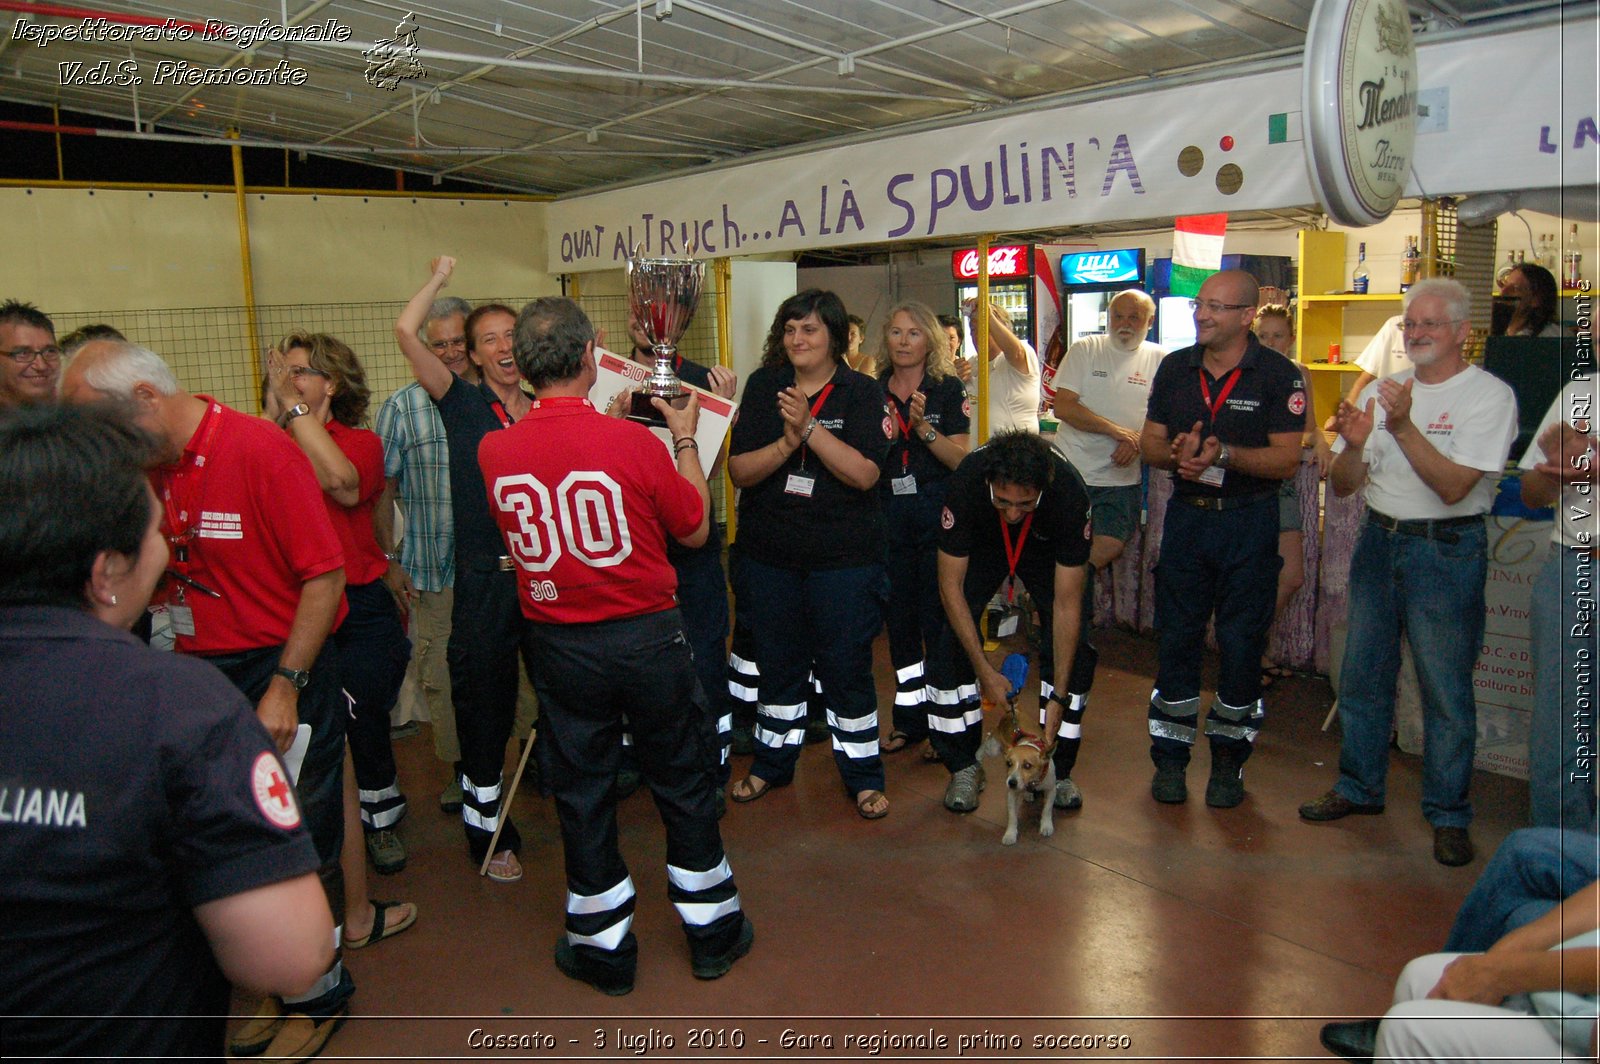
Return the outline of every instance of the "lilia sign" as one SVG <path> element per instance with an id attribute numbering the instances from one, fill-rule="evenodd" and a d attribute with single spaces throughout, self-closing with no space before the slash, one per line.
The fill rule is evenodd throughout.
<path id="1" fill-rule="evenodd" d="M 1405 0 L 1317 0 L 1308 29 L 1303 78 L 1303 107 L 1307 119 L 1306 156 L 1312 185 L 1322 206 L 1337 223 L 1354 226 L 1372 225 L 1387 217 L 1402 194 L 1412 165 L 1419 74 Z"/>

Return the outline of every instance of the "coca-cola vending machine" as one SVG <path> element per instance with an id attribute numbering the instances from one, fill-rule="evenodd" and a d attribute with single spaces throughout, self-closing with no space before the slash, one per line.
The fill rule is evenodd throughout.
<path id="1" fill-rule="evenodd" d="M 1042 245 L 1000 245 L 989 248 L 988 266 L 990 301 L 1010 311 L 1013 331 L 1037 350 L 1040 341 L 1037 334 L 1039 297 L 1035 290 L 1035 281 L 1052 282 L 1051 272 Z M 956 284 L 956 302 L 958 311 L 977 294 L 978 249 L 970 248 L 952 253 L 952 271 Z M 969 331 L 966 342 L 970 356 L 971 339 Z"/>

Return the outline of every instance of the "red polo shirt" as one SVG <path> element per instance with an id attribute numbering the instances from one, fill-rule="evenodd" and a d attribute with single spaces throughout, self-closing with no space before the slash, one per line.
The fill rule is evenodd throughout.
<path id="1" fill-rule="evenodd" d="M 164 507 L 162 529 L 172 547 L 172 567 L 220 594 L 220 598 L 187 589 L 183 596 L 194 617 L 195 635 L 177 637 L 177 649 L 183 653 L 221 654 L 280 645 L 286 642 L 305 582 L 343 566 L 343 554 L 310 462 L 287 434 L 269 421 L 245 415 L 202 395 L 210 407 L 178 462 L 152 471 L 152 484 Z M 348 607 L 341 601 L 334 627 L 342 622 Z"/>
<path id="2" fill-rule="evenodd" d="M 600 414 L 584 399 L 562 397 L 536 401 L 530 413 L 507 430 L 485 435 L 478 452 L 491 510 L 517 563 L 519 599 L 525 616 L 537 622 L 597 622 L 656 612 L 676 606 L 676 573 L 666 557 L 666 537 L 688 536 L 700 525 L 703 503 L 697 489 L 681 476 L 662 442 L 641 425 Z"/>
<path id="3" fill-rule="evenodd" d="M 373 514 L 384 487 L 382 440 L 370 430 L 348 427 L 331 419 L 326 425 L 330 436 L 346 457 L 355 467 L 359 477 L 358 500 L 354 506 L 343 507 L 330 496 L 324 496 L 330 518 L 339 537 L 345 559 L 346 581 L 351 586 L 367 584 L 383 578 L 389 562 L 376 541 L 373 525 Z"/>

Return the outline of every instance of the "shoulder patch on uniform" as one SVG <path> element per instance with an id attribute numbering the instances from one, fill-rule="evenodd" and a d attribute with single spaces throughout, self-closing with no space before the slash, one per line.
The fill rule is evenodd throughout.
<path id="1" fill-rule="evenodd" d="M 262 752 L 253 763 L 251 784 L 253 796 L 264 817 L 275 826 L 288 831 L 299 826 L 301 822 L 301 815 L 297 804 L 293 785 L 288 778 L 279 759 L 270 752 Z"/>
<path id="2" fill-rule="evenodd" d="M 1084 528 L 1084 537 L 1086 541 L 1092 541 L 1092 519 L 1086 521 Z"/>
<path id="3" fill-rule="evenodd" d="M 881 423 L 883 432 L 886 438 L 892 440 L 895 438 L 894 425 L 886 406 L 885 413 Z"/>
<path id="4" fill-rule="evenodd" d="M 1288 408 L 1291 413 L 1298 416 L 1303 415 L 1306 407 L 1306 397 L 1304 392 L 1298 390 L 1290 394 L 1288 401 Z"/>
<path id="5" fill-rule="evenodd" d="M 941 519 L 941 527 L 946 530 L 952 529 L 955 523 L 955 518 L 953 513 L 949 507 L 945 506 L 942 510 Z"/>
<path id="6" fill-rule="evenodd" d="M 962 408 L 963 415 L 970 419 L 971 415 L 971 396 L 963 397 Z"/>

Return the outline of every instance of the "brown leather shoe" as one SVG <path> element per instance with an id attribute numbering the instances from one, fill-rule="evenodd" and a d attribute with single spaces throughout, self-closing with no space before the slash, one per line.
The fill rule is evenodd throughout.
<path id="1" fill-rule="evenodd" d="M 1383 813 L 1385 808 L 1382 804 L 1363 804 L 1353 803 L 1336 791 L 1331 790 L 1319 798 L 1301 805 L 1298 811 L 1300 817 L 1309 821 L 1318 822 L 1337 820 L 1349 815 L 1378 815 Z"/>
<path id="2" fill-rule="evenodd" d="M 1466 828 L 1457 827 L 1435 827 L 1434 832 L 1434 843 L 1433 852 L 1435 860 L 1444 865 L 1454 867 L 1466 865 L 1472 861 L 1476 853 Z"/>

